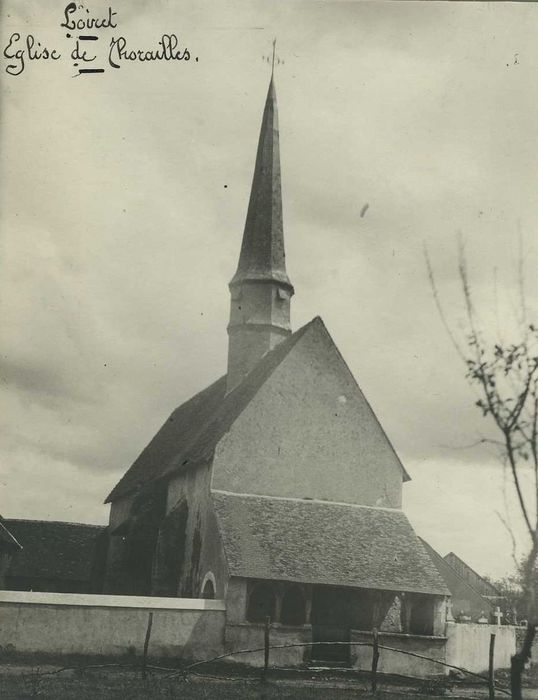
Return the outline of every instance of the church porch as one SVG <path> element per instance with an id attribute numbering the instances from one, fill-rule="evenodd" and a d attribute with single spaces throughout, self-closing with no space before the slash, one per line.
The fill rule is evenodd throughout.
<path id="1" fill-rule="evenodd" d="M 361 657 L 349 649 L 353 634 L 365 634 L 370 640 L 372 629 L 400 635 L 399 648 L 413 650 L 419 644 L 415 639 L 442 638 L 437 644 L 443 654 L 448 589 L 401 510 L 312 500 L 261 496 L 211 491 L 229 574 L 226 596 L 227 613 L 225 641 L 227 651 L 263 648 L 265 619 L 270 618 L 270 644 L 307 644 L 270 653 L 271 664 L 287 666 L 311 663 L 350 665 L 358 663 Z M 256 665 L 263 663 L 263 652 L 232 657 L 237 660 Z M 431 668 L 423 668 L 421 675 L 431 674 Z M 335 647 L 330 641 L 343 642 Z"/>
<path id="2" fill-rule="evenodd" d="M 441 596 L 358 588 L 305 584 L 293 582 L 232 578 L 228 584 L 225 645 L 228 652 L 244 649 L 262 649 L 264 645 L 265 621 L 270 618 L 269 636 L 271 645 L 291 645 L 286 648 L 270 650 L 270 665 L 284 667 L 307 665 L 324 665 L 343 666 L 366 670 L 371 667 L 372 649 L 368 646 L 353 646 L 353 643 L 371 644 L 374 626 L 380 631 L 380 644 L 444 661 L 446 656 L 445 618 L 446 598 Z M 445 673 L 443 666 L 404 654 L 382 650 L 379 668 L 381 672 L 425 676 Z M 256 666 L 263 665 L 263 651 L 231 657 L 236 661 Z M 342 642 L 336 646 L 329 642 Z"/>

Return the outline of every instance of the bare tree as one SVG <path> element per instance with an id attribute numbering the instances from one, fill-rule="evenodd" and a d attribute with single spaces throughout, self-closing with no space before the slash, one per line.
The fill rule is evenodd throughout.
<path id="1" fill-rule="evenodd" d="M 460 242 L 458 271 L 463 294 L 467 324 L 463 344 L 457 341 L 449 326 L 441 304 L 430 260 L 426 250 L 426 262 L 434 299 L 444 325 L 458 353 L 465 364 L 467 380 L 478 389 L 480 398 L 476 402 L 477 408 L 495 425 L 498 440 L 483 440 L 483 442 L 493 442 L 498 446 L 503 461 L 509 469 L 518 504 L 528 535 L 524 556 L 520 569 L 520 576 L 527 613 L 529 617 L 525 638 L 522 647 L 512 658 L 511 676 L 512 696 L 515 700 L 521 700 L 521 678 L 525 663 L 529 659 L 538 621 L 537 590 L 536 585 L 538 553 L 538 327 L 527 320 L 521 252 L 519 268 L 520 302 L 520 328 L 514 343 L 506 343 L 497 338 L 493 340 L 481 332 L 468 274 L 463 246 Z M 533 493 L 526 492 L 523 485 L 526 471 L 533 477 Z"/>

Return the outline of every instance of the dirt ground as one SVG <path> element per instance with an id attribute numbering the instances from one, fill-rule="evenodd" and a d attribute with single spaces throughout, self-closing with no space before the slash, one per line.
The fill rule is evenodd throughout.
<path id="1" fill-rule="evenodd" d="M 341 700 L 360 697 L 366 700 L 372 697 L 368 678 L 353 675 L 331 676 L 307 672 L 299 676 L 295 674 L 270 673 L 266 682 L 262 683 L 258 673 L 223 680 L 215 677 L 189 675 L 186 681 L 181 674 L 172 677 L 169 671 L 149 671 L 146 679 L 142 678 L 141 670 L 112 667 L 65 669 L 55 665 L 30 665 L 7 663 L 0 666 L 0 697 L 4 700 L 25 700 L 29 698 L 43 698 L 47 700 L 95 700 L 173 698 L 184 700 L 289 700 Z M 487 687 L 475 684 L 461 685 L 443 681 L 416 681 L 400 686 L 393 681 L 381 678 L 377 700 L 423 700 L 427 697 L 466 698 L 487 698 Z M 526 700 L 538 700 L 538 690 L 524 692 Z M 229 670 L 211 669 L 215 676 L 229 675 Z M 498 698 L 508 698 L 506 694 L 497 693 Z"/>

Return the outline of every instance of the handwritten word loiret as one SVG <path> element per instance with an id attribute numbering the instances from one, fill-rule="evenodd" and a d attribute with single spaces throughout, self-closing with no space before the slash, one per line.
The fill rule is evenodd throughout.
<path id="1" fill-rule="evenodd" d="M 118 27 L 113 21 L 113 16 L 118 14 L 109 7 L 107 17 L 103 18 L 93 18 L 87 8 L 86 11 L 87 16 L 80 17 L 76 19 L 71 16 L 76 14 L 78 10 L 84 9 L 82 5 L 77 6 L 75 2 L 71 2 L 65 7 L 64 14 L 65 20 L 59 26 L 72 30 L 112 28 Z"/>

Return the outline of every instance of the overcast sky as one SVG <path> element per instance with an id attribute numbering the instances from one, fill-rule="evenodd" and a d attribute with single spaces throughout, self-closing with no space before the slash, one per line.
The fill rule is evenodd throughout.
<path id="1" fill-rule="evenodd" d="M 538 9 L 534 3 L 156 2 L 124 0 L 115 3 L 117 29 L 101 29 L 91 47 L 104 74 L 79 76 L 69 55 L 74 43 L 64 35 L 62 2 L 3 2 L 2 51 L 15 31 L 61 52 L 60 61 L 28 61 L 20 76 L 7 75 L 2 57 L 1 175 L 2 276 L 2 429 L 0 510 L 5 516 L 105 523 L 108 513 L 101 501 L 175 407 L 226 371 L 228 288 L 238 257 L 270 68 L 263 60 L 275 35 L 281 63 L 276 70 L 288 273 L 296 289 L 291 311 L 294 330 L 320 314 L 413 479 L 404 486 L 404 508 L 416 530 L 443 554 L 453 550 L 481 572 L 501 576 L 513 570 L 510 539 L 496 512 L 511 521 L 522 552 L 526 544 L 507 474 L 489 447 L 465 447 L 494 432 L 473 404 L 476 399 L 432 302 L 422 250 L 427 244 L 450 322 L 459 334 L 465 325 L 456 265 L 458 232 L 465 241 L 473 287 L 486 331 L 510 338 L 516 311 L 518 240 L 523 241 L 528 301 L 536 319 L 538 106 L 536 21 Z M 162 33 L 176 33 L 192 55 L 191 61 L 107 64 L 109 38 L 124 36 L 130 48 L 155 49 Z M 87 4 L 93 16 L 106 16 L 108 5 Z"/>

